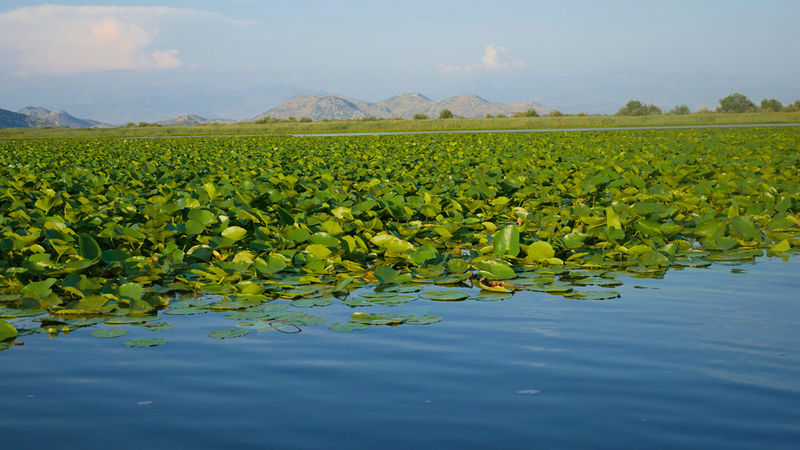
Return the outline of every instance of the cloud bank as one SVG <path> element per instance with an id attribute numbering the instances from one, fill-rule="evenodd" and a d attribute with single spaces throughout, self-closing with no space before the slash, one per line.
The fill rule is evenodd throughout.
<path id="1" fill-rule="evenodd" d="M 0 58 L 15 64 L 18 74 L 65 74 L 99 72 L 114 70 L 141 71 L 171 70 L 183 66 L 177 48 L 160 48 L 154 43 L 159 30 L 177 19 L 189 19 L 217 14 L 197 10 L 160 7 L 72 6 L 45 5 L 37 7 L 25 7 L 0 14 Z"/>
<path id="2" fill-rule="evenodd" d="M 438 71 L 446 73 L 465 73 L 481 71 L 493 71 L 506 70 L 525 67 L 525 61 L 515 61 L 510 59 L 508 50 L 502 46 L 494 44 L 489 44 L 484 49 L 484 53 L 479 63 L 464 65 L 438 65 Z"/>

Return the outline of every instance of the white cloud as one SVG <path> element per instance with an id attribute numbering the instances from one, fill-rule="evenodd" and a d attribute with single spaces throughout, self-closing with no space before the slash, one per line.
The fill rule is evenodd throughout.
<path id="1" fill-rule="evenodd" d="M 438 70 L 445 73 L 450 73 L 459 72 L 466 73 L 478 71 L 490 71 L 507 70 L 517 68 L 525 67 L 525 62 L 521 61 L 515 61 L 510 59 L 508 50 L 502 46 L 494 44 L 489 44 L 484 49 L 484 53 L 481 59 L 481 62 L 467 65 L 438 65 Z"/>
<path id="2" fill-rule="evenodd" d="M 60 74 L 98 72 L 114 70 L 145 71 L 174 69 L 183 65 L 176 48 L 155 48 L 154 41 L 161 28 L 169 26 L 171 21 L 195 17 L 206 17 L 216 14 L 197 10 L 160 7 L 71 6 L 45 5 L 37 7 L 25 7 L 0 14 L 0 58 L 15 63 L 19 74 Z"/>

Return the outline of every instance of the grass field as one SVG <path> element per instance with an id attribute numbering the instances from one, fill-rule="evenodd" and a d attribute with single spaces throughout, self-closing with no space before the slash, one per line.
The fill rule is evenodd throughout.
<path id="1" fill-rule="evenodd" d="M 775 123 L 800 123 L 800 112 L 758 112 L 760 113 L 666 115 L 646 116 L 578 116 L 475 119 L 471 118 L 408 120 L 399 119 L 370 121 L 293 122 L 264 124 L 242 123 L 226 125 L 212 125 L 157 127 L 126 127 L 83 129 L 0 129 L 0 138 L 95 137 L 175 136 L 196 135 L 215 135 L 325 133 L 380 132 L 470 130 L 502 130 L 552 128 L 576 128 L 650 126 L 676 126 Z"/>

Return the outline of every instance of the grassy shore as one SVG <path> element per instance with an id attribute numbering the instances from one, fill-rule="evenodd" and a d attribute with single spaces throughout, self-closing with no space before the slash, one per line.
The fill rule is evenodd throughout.
<path id="1" fill-rule="evenodd" d="M 800 123 L 800 112 L 758 112 L 760 113 L 718 114 L 659 115 L 634 117 L 609 115 L 597 116 L 525 117 L 521 118 L 466 118 L 409 120 L 397 119 L 366 121 L 285 122 L 264 124 L 244 123 L 221 125 L 123 127 L 80 129 L 47 129 L 43 128 L 21 129 L 0 129 L 0 138 L 99 137 L 218 135 L 346 133 L 359 132 L 447 131 L 466 130 L 502 130 L 556 128 L 634 127 L 777 123 Z"/>

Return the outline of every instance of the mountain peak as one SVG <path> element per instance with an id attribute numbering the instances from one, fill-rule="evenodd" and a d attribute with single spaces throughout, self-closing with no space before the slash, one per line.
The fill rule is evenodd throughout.
<path id="1" fill-rule="evenodd" d="M 516 112 L 522 112 L 533 108 L 540 114 L 548 114 L 551 110 L 534 102 L 522 102 L 511 104 L 492 103 L 474 94 L 463 94 L 437 102 L 419 93 L 409 93 L 397 95 L 375 103 L 349 98 L 339 94 L 328 93 L 316 96 L 301 94 L 293 97 L 285 103 L 266 112 L 259 117 L 268 116 L 281 119 L 309 117 L 314 120 L 337 120 L 360 119 L 369 117 L 384 118 L 398 117 L 411 118 L 416 114 L 424 114 L 436 118 L 443 109 L 449 109 L 453 114 L 463 117 L 483 117 L 488 114 L 500 114 L 511 115 Z"/>
<path id="2" fill-rule="evenodd" d="M 75 128 L 87 128 L 102 125 L 100 122 L 85 119 L 81 119 L 74 117 L 62 109 L 58 109 L 51 111 L 42 107 L 27 106 L 21 109 L 18 113 L 24 115 L 27 119 L 29 126 L 38 127 Z"/>

